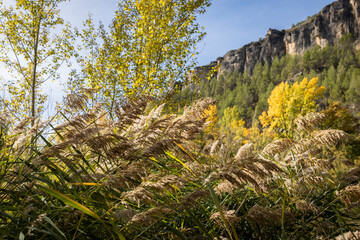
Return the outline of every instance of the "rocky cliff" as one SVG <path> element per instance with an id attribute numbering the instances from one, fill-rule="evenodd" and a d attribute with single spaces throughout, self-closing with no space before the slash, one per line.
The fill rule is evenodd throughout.
<path id="1" fill-rule="evenodd" d="M 212 62 L 208 65 L 195 68 L 195 73 L 199 75 L 204 75 L 213 67 L 219 64 L 218 76 L 225 71 L 245 71 L 251 73 L 255 65 L 260 62 L 263 63 L 267 62 L 271 63 L 276 56 L 281 57 L 287 54 L 302 54 L 307 50 L 316 45 L 324 47 L 328 44 L 336 44 L 343 35 L 351 33 L 358 39 L 360 39 L 360 0 L 339 0 L 326 6 L 317 14 L 309 18 L 291 29 L 281 30 L 269 29 L 267 35 L 259 41 L 250 43 L 238 49 L 229 51 L 223 56 Z"/>

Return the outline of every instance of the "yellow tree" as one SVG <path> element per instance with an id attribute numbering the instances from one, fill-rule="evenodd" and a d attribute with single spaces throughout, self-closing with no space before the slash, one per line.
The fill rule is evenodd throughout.
<path id="1" fill-rule="evenodd" d="M 205 11 L 206 7 L 210 5 L 210 0 L 120 0 L 117 11 L 108 31 L 102 25 L 97 29 L 91 17 L 84 23 L 85 28 L 77 33 L 82 40 L 77 59 L 81 66 L 81 70 L 74 71 L 73 76 L 69 82 L 69 86 L 72 90 L 80 86 L 99 90 L 98 95 L 94 97 L 97 101 L 102 98 L 108 105 L 111 110 L 113 101 L 121 96 L 134 97 L 141 95 L 157 97 L 161 96 L 170 91 L 176 82 L 187 75 L 189 69 L 193 67 L 195 63 L 193 57 L 196 53 L 196 45 L 204 36 L 204 32 L 196 22 L 197 16 Z"/>
<path id="2" fill-rule="evenodd" d="M 210 106 L 206 109 L 204 111 L 203 115 L 206 119 L 207 124 L 205 130 L 206 133 L 214 133 L 215 135 L 214 127 L 215 129 L 215 125 L 218 121 L 219 116 L 218 115 L 217 106 L 215 105 L 208 105 Z"/>
<path id="3" fill-rule="evenodd" d="M 292 85 L 283 82 L 274 88 L 268 100 L 269 108 L 267 112 L 263 112 L 259 118 L 263 127 L 268 127 L 269 131 L 275 130 L 278 132 L 283 132 L 287 133 L 292 131 L 293 126 L 293 122 L 297 117 L 305 115 L 316 110 L 316 100 L 322 96 L 325 90 L 323 86 L 319 87 L 317 84 L 318 78 L 312 78 L 309 82 L 307 78 L 304 78 L 300 83 L 296 82 Z"/>
<path id="4" fill-rule="evenodd" d="M 219 123 L 221 132 L 230 140 L 228 141 L 235 140 L 239 140 L 243 142 L 246 142 L 245 138 L 248 136 L 249 132 L 247 128 L 245 126 L 245 121 L 239 118 L 239 114 L 237 106 L 233 106 L 235 107 L 229 107 L 224 110 L 224 114 L 222 118 L 220 119 Z"/>
<path id="5" fill-rule="evenodd" d="M 64 24 L 64 20 L 59 15 L 58 4 L 67 0 L 16 0 L 13 5 L 7 6 L 0 2 L 0 45 L 1 49 L 0 54 L 0 61 L 4 63 L 15 80 L 6 84 L 3 84 L 2 88 L 7 88 L 9 95 L 5 101 L 11 107 L 13 116 L 19 120 L 25 117 L 32 117 L 32 124 L 34 123 L 34 119 L 40 115 L 43 110 L 47 95 L 41 92 L 42 84 L 49 79 L 53 80 L 59 77 L 57 70 L 66 60 L 70 58 L 71 47 L 70 42 L 72 37 L 68 23 L 61 31 L 57 27 Z M 53 34 L 56 30 L 60 34 Z"/>

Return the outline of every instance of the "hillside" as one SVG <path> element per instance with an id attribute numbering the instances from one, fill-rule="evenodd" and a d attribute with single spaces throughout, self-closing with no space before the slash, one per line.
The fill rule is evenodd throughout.
<path id="1" fill-rule="evenodd" d="M 245 120 L 248 127 L 266 110 L 268 105 L 267 100 L 275 86 L 284 81 L 292 82 L 308 78 L 319 77 L 319 84 L 326 86 L 325 96 L 320 105 L 323 109 L 334 100 L 347 105 L 355 112 L 359 107 L 360 88 L 359 83 L 360 64 L 359 41 L 360 34 L 359 19 L 359 7 L 360 1 L 340 0 L 325 7 L 317 14 L 295 25 L 290 29 L 279 31 L 271 28 L 265 37 L 259 41 L 248 44 L 239 49 L 230 51 L 209 65 L 194 68 L 195 75 L 200 77 L 200 86 L 184 88 L 179 95 L 175 97 L 176 102 L 188 103 L 200 97 L 211 97 L 218 100 L 217 108 L 221 119 L 226 108 L 237 106 L 238 110 L 238 118 Z M 212 69 L 218 69 L 209 81 L 206 77 Z"/>
<path id="2" fill-rule="evenodd" d="M 269 29 L 267 35 L 258 41 L 252 42 L 236 50 L 231 50 L 221 57 L 205 66 L 200 66 L 195 68 L 195 73 L 200 74 L 208 73 L 209 68 L 219 64 L 220 66 L 218 73 L 220 75 L 225 72 L 230 72 L 234 71 L 251 73 L 257 63 L 266 63 L 270 64 L 276 57 L 280 58 L 288 54 L 292 55 L 299 54 L 303 54 L 308 50 L 317 45 L 323 48 L 328 44 L 332 45 L 337 44 L 342 36 L 350 33 L 354 35 L 357 40 L 360 36 L 360 0 L 339 0 L 326 6 L 317 14 L 295 25 L 290 29 L 283 30 Z"/>

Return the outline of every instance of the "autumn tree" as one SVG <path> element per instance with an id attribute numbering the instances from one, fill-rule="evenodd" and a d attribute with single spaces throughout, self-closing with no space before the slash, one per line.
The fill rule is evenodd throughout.
<path id="1" fill-rule="evenodd" d="M 283 132 L 286 134 L 292 131 L 293 126 L 293 122 L 297 117 L 305 115 L 316 110 L 316 100 L 322 96 L 325 90 L 323 86 L 319 87 L 317 84 L 318 78 L 312 78 L 309 82 L 307 78 L 305 78 L 300 82 L 296 82 L 292 85 L 286 82 L 283 82 L 273 89 L 268 100 L 269 108 L 267 112 L 263 112 L 259 118 L 263 127 L 268 127 L 269 130 L 276 130 L 278 133 Z"/>
<path id="2" fill-rule="evenodd" d="M 194 57 L 196 53 L 196 45 L 204 36 L 204 32 L 196 22 L 197 16 L 205 11 L 206 7 L 210 5 L 210 0 L 120 0 L 117 10 L 108 32 L 102 24 L 97 28 L 91 17 L 84 24 L 84 29 L 78 31 L 78 35 L 82 40 L 77 59 L 81 66 L 81 70 L 75 70 L 69 82 L 69 88 L 73 90 L 80 86 L 98 90 L 98 94 L 94 97 L 97 101 L 102 98 L 112 110 L 114 100 L 122 96 L 133 97 L 144 95 L 158 97 L 170 92 L 177 81 L 185 79 L 190 69 L 195 65 Z"/>
<path id="3" fill-rule="evenodd" d="M 208 108 L 204 110 L 203 116 L 206 118 L 206 122 L 207 124 L 205 128 L 205 132 L 210 133 L 215 133 L 215 126 L 218 121 L 219 116 L 218 115 L 217 106 L 215 105 L 209 105 L 209 107 Z"/>
<path id="4" fill-rule="evenodd" d="M 224 110 L 224 114 L 220 120 L 219 122 L 220 130 L 227 138 L 229 142 L 233 140 L 242 142 L 246 139 L 244 139 L 248 134 L 248 130 L 245 126 L 245 124 L 244 120 L 240 119 L 239 115 L 239 111 L 237 106 L 233 106 L 235 107 L 229 107 Z"/>
<path id="5" fill-rule="evenodd" d="M 12 108 L 12 115 L 18 120 L 27 117 L 32 117 L 32 125 L 35 118 L 39 116 L 44 109 L 44 104 L 48 96 L 41 92 L 43 83 L 48 80 L 54 80 L 59 78 L 58 70 L 62 64 L 70 58 L 71 49 L 70 42 L 72 37 L 68 23 L 61 31 L 58 27 L 64 25 L 64 21 L 59 14 L 58 4 L 66 0 L 17 0 L 11 5 L 6 5 L 0 2 L 0 45 L 1 49 L 0 54 L 0 60 L 7 68 L 12 75 L 14 81 L 1 85 L 10 93 L 6 100 L 7 107 Z M 56 30 L 60 34 L 53 34 Z"/>

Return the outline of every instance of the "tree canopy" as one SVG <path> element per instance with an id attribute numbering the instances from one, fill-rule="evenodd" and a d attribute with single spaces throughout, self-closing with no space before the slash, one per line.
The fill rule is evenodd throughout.
<path id="1" fill-rule="evenodd" d="M 9 95 L 5 101 L 5 105 L 12 109 L 12 115 L 19 120 L 25 117 L 30 117 L 34 118 L 40 116 L 43 110 L 47 95 L 41 92 L 42 84 L 49 79 L 53 80 L 58 78 L 57 70 L 70 57 L 72 48 L 70 44 L 72 38 L 70 27 L 67 23 L 64 28 L 59 30 L 59 34 L 53 34 L 54 29 L 65 24 L 59 13 L 58 4 L 66 0 L 41 0 L 37 1 L 25 0 L 18 0 L 13 4 L 8 7 L 0 2 L 0 59 L 12 74 L 15 80 L 7 84 L 3 84 L 2 88 L 7 88 Z"/>
<path id="2" fill-rule="evenodd" d="M 163 0 L 159 1 L 137 0 L 120 0 L 117 11 L 108 31 L 101 24 L 98 30 L 90 17 L 86 22 L 84 30 L 78 31 L 78 35 L 82 40 L 82 45 L 79 49 L 78 60 L 82 69 L 73 74 L 73 78 L 69 82 L 70 88 L 74 89 L 80 86 L 93 88 L 99 90 L 99 94 L 111 109 L 113 100 L 122 96 L 133 97 L 144 95 L 159 97 L 171 91 L 176 81 L 183 80 L 195 63 L 193 58 L 196 53 L 196 45 L 204 36 L 204 32 L 196 22 L 197 16 L 205 11 L 206 7 L 210 5 L 210 0 Z"/>
<path id="3" fill-rule="evenodd" d="M 316 100 L 323 95 L 325 89 L 322 85 L 320 88 L 317 84 L 318 78 L 313 78 L 309 80 L 305 78 L 300 82 L 296 82 L 292 85 L 284 81 L 274 88 L 268 100 L 269 108 L 267 112 L 263 112 L 259 119 L 264 127 L 269 127 L 270 130 L 289 131 L 293 128 L 293 122 L 297 117 L 306 115 L 308 113 L 315 111 L 316 107 Z"/>

